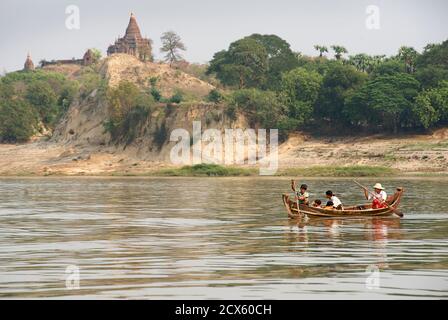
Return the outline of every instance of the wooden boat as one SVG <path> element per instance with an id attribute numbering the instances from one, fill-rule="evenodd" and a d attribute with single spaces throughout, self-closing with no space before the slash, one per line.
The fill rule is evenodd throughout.
<path id="1" fill-rule="evenodd" d="M 345 207 L 341 210 L 333 209 L 326 209 L 315 207 L 311 207 L 306 205 L 300 204 L 298 209 L 297 206 L 297 202 L 290 198 L 289 194 L 283 194 L 282 198 L 288 214 L 288 217 L 294 219 L 306 216 L 311 217 L 339 217 L 343 218 L 358 217 L 384 217 L 393 215 L 395 210 L 397 209 L 405 189 L 398 187 L 394 195 L 388 197 L 386 201 L 391 208 L 387 207 L 378 209 L 372 209 L 371 204 L 367 204 Z"/>

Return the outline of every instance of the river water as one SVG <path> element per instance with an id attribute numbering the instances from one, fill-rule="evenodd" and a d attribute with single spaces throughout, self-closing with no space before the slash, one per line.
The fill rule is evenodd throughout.
<path id="1" fill-rule="evenodd" d="M 0 298 L 41 298 L 216 299 L 340 299 L 448 298 L 448 205 L 447 201 L 448 179 L 398 179 L 380 180 L 390 193 L 397 186 L 404 186 L 406 191 L 400 208 L 406 216 L 402 219 L 393 218 L 348 220 L 334 219 L 312 219 L 300 222 L 288 220 L 280 195 L 289 189 L 289 180 L 278 178 L 87 178 L 0 178 Z M 362 191 L 349 179 L 308 179 L 311 197 L 323 199 L 321 194 L 331 188 L 345 204 L 363 203 Z M 375 180 L 359 180 L 370 187 Z"/>

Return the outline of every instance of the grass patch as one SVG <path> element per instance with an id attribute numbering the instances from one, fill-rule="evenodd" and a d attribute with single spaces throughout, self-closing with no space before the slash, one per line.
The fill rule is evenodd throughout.
<path id="1" fill-rule="evenodd" d="M 234 167 L 226 167 L 214 164 L 199 164 L 192 166 L 186 166 L 179 168 L 170 169 L 166 169 L 160 170 L 155 172 L 154 175 L 161 176 L 199 176 L 203 177 L 208 176 L 249 176 L 258 174 L 258 170 L 254 169 L 250 169 Z"/>
<path id="2" fill-rule="evenodd" d="M 353 166 L 317 166 L 305 168 L 295 168 L 285 169 L 280 172 L 279 175 L 288 176 L 298 176 L 296 175 L 311 177 L 374 177 L 395 175 L 397 171 L 393 169 L 388 167 L 376 166 L 364 166 L 357 165 Z"/>
<path id="3" fill-rule="evenodd" d="M 413 151 L 426 151 L 430 150 L 435 151 L 445 151 L 448 147 L 448 141 L 441 141 L 436 143 L 426 142 L 421 142 L 409 144 L 404 145 L 400 147 L 400 150 Z"/>
<path id="4" fill-rule="evenodd" d="M 376 166 L 341 166 L 337 167 L 327 166 L 313 166 L 315 167 L 301 168 L 291 168 L 280 170 L 277 172 L 276 176 L 298 176 L 296 175 L 311 177 L 376 177 L 396 175 L 398 171 L 388 167 Z M 164 169 L 153 172 L 151 175 L 156 176 L 197 176 L 201 177 L 212 176 L 255 176 L 259 174 L 259 170 L 254 168 L 226 167 L 214 164 L 200 164 L 192 166 L 185 166 L 180 168 Z"/>

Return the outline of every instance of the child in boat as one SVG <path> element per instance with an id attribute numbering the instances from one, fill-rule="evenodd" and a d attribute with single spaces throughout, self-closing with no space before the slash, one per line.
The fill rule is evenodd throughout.
<path id="1" fill-rule="evenodd" d="M 372 209 L 375 209 L 384 208 L 388 206 L 384 203 L 387 199 L 387 195 L 384 189 L 380 183 L 376 183 L 373 188 L 374 188 L 374 192 L 369 194 L 368 190 L 364 188 L 364 193 L 367 200 L 372 200 Z"/>
<path id="2" fill-rule="evenodd" d="M 312 206 L 313 207 L 321 207 L 322 203 L 321 200 L 317 199 L 313 201 Z"/>
<path id="3" fill-rule="evenodd" d="M 330 210 L 334 209 L 334 203 L 332 201 L 328 201 L 325 206 L 324 209 Z"/>
<path id="4" fill-rule="evenodd" d="M 299 204 L 302 204 L 309 205 L 309 193 L 307 192 L 307 188 L 308 188 L 306 184 L 302 184 L 300 187 L 300 191 L 298 192 L 297 193 L 296 188 L 294 180 L 291 180 L 291 186 L 292 190 L 296 193 L 296 201 L 298 198 Z"/>
<path id="5" fill-rule="evenodd" d="M 326 198 L 330 200 L 327 202 L 327 206 L 329 206 L 329 203 L 332 202 L 333 209 L 334 208 L 339 210 L 343 210 L 342 203 L 339 199 L 339 198 L 335 196 L 331 190 L 328 190 L 326 193 Z"/>

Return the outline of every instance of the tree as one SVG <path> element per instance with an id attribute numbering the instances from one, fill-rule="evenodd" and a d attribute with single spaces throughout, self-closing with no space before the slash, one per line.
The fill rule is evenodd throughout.
<path id="1" fill-rule="evenodd" d="M 373 61 L 373 60 L 369 55 L 362 53 L 361 54 L 357 54 L 353 56 L 349 56 L 349 58 L 348 63 L 352 65 L 359 71 L 366 72 L 372 69 Z"/>
<path id="2" fill-rule="evenodd" d="M 286 41 L 275 35 L 269 35 L 253 34 L 234 42 L 230 45 L 228 50 L 223 50 L 215 54 L 206 73 L 209 74 L 214 73 L 221 82 L 226 85 L 237 86 L 241 88 L 255 87 L 265 89 L 274 90 L 278 90 L 280 86 L 281 78 L 282 73 L 293 69 L 298 66 L 298 61 L 297 54 L 292 51 L 289 44 Z"/>
<path id="3" fill-rule="evenodd" d="M 264 128 L 277 128 L 279 122 L 284 116 L 284 109 L 282 104 L 275 93 L 271 91 L 264 91 L 253 88 L 237 90 L 232 94 L 230 100 L 230 106 L 244 113 L 249 120 L 251 128 L 260 125 Z"/>
<path id="4" fill-rule="evenodd" d="M 151 95 L 141 91 L 136 85 L 128 81 L 121 81 L 117 87 L 111 88 L 107 91 L 107 100 L 109 104 L 109 119 L 104 124 L 105 129 L 111 134 L 112 138 L 117 141 L 122 140 L 127 143 L 132 142 L 141 123 L 146 120 L 148 116 L 154 101 L 153 97 Z"/>
<path id="5" fill-rule="evenodd" d="M 422 87 L 425 88 L 437 87 L 441 81 L 448 80 L 448 40 L 447 40 L 440 44 L 431 44 L 426 46 L 422 54 L 417 56 L 416 65 L 416 76 L 418 80 L 422 83 Z"/>
<path id="6" fill-rule="evenodd" d="M 127 81 L 121 81 L 118 86 L 119 87 L 109 89 L 107 96 L 108 101 L 111 108 L 111 113 L 112 117 L 117 121 L 122 121 L 125 117 L 135 106 L 140 92 L 137 86 L 131 82 Z"/>
<path id="7" fill-rule="evenodd" d="M 212 89 L 206 97 L 207 101 L 212 102 L 218 103 L 224 100 L 224 96 L 223 95 L 220 91 L 216 89 Z"/>
<path id="8" fill-rule="evenodd" d="M 415 104 L 413 104 L 412 110 L 417 122 L 426 129 L 430 127 L 439 122 L 444 122 L 448 121 L 448 81 L 442 81 L 439 87 L 425 90 L 419 93 L 415 100 Z"/>
<path id="9" fill-rule="evenodd" d="M 415 69 L 415 65 L 418 54 L 418 52 L 413 48 L 411 47 L 401 46 L 398 52 L 398 58 L 405 63 L 407 72 L 410 73 L 414 73 Z"/>
<path id="10" fill-rule="evenodd" d="M 51 125 L 53 124 L 59 112 L 57 104 L 57 95 L 48 82 L 41 81 L 37 81 L 30 84 L 27 89 L 26 94 L 26 98 L 31 105 L 36 109 L 40 116 L 44 124 Z"/>
<path id="11" fill-rule="evenodd" d="M 314 49 L 318 51 L 319 53 L 319 57 L 322 57 L 324 52 L 327 52 L 328 54 L 328 48 L 326 46 L 314 45 Z"/>
<path id="12" fill-rule="evenodd" d="M 253 39 L 263 46 L 267 54 L 267 60 L 266 89 L 279 89 L 281 78 L 282 73 L 298 67 L 298 62 L 297 55 L 290 49 L 290 44 L 281 38 L 275 35 L 270 35 L 252 34 L 244 39 Z"/>
<path id="13" fill-rule="evenodd" d="M 371 73 L 371 77 L 376 77 L 386 75 L 392 75 L 398 73 L 404 73 L 406 72 L 406 68 L 405 64 L 401 61 L 397 59 L 390 59 L 380 63 L 376 66 L 373 69 Z"/>
<path id="14" fill-rule="evenodd" d="M 380 76 L 367 82 L 351 96 L 347 98 L 346 105 L 344 109 L 344 113 L 353 124 L 358 124 L 361 122 L 371 125 L 383 125 L 385 128 L 397 133 L 400 127 L 411 122 L 411 109 L 414 99 L 418 95 L 419 83 L 415 78 L 408 74 L 404 73 L 396 73 L 398 74 Z"/>
<path id="15" fill-rule="evenodd" d="M 417 56 L 416 63 L 417 67 L 422 68 L 430 66 L 434 66 L 446 70 L 448 69 L 448 40 L 447 40 L 440 44 L 430 44 L 426 46 L 422 54 Z"/>
<path id="16" fill-rule="evenodd" d="M 38 117 L 37 113 L 33 108 L 26 100 L 13 98 L 15 99 L 0 99 L 0 141 L 9 142 L 26 142 L 34 133 L 37 127 Z"/>
<path id="17" fill-rule="evenodd" d="M 335 56 L 336 60 L 340 60 L 341 59 L 343 54 L 347 54 L 348 52 L 346 48 L 342 46 L 336 45 L 332 45 L 331 47 L 335 53 Z"/>
<path id="18" fill-rule="evenodd" d="M 293 118 L 299 121 L 299 124 L 304 123 L 312 114 L 314 105 L 318 96 L 322 81 L 322 76 L 318 73 L 314 71 L 310 72 L 303 68 L 297 68 L 284 74 L 282 78 L 282 87 L 281 94 L 288 108 L 288 116 Z"/>
<path id="19" fill-rule="evenodd" d="M 345 104 L 345 100 L 357 90 L 365 81 L 367 77 L 366 74 L 357 70 L 353 66 L 338 64 L 332 66 L 324 76 L 320 92 L 314 110 L 315 114 L 315 118 L 326 118 L 330 120 L 330 126 L 333 122 L 346 123 L 343 111 Z"/>
<path id="20" fill-rule="evenodd" d="M 258 87 L 264 87 L 267 79 L 268 61 L 268 55 L 266 49 L 257 40 L 247 37 L 231 43 L 229 49 L 221 51 L 215 54 L 207 70 L 207 74 L 216 73 L 217 78 L 225 85 L 236 86 L 239 88 Z"/>
<path id="21" fill-rule="evenodd" d="M 371 62 L 371 70 L 368 72 L 370 72 L 386 60 L 386 55 L 373 55 L 375 56 L 371 57 L 372 61 Z"/>
<path id="22" fill-rule="evenodd" d="M 24 141 L 29 132 L 42 129 L 42 123 L 48 129 L 54 128 L 60 118 L 68 108 L 79 92 L 79 85 L 78 81 L 68 79 L 66 76 L 60 73 L 37 69 L 33 72 L 23 72 L 21 71 L 9 73 L 0 79 L 0 99 L 8 105 L 4 107 L 4 110 L 10 110 L 10 103 L 17 105 L 13 100 L 17 100 L 18 111 L 11 115 L 11 122 L 16 115 L 17 130 L 15 136 L 19 137 L 19 131 L 25 134 L 20 134 L 22 138 L 18 138 L 17 141 Z M 27 116 L 29 107 L 31 108 L 32 120 Z M 9 127 L 8 132 L 13 132 L 13 127 Z M 8 119 L 8 115 L 4 115 L 3 119 Z M 28 128 L 22 127 L 29 124 Z M 25 128 L 27 133 L 24 133 Z M 84 68 L 83 71 L 88 68 Z"/>
<path id="23" fill-rule="evenodd" d="M 166 53 L 165 57 L 165 61 L 168 61 L 171 67 L 173 63 L 178 61 L 182 59 L 182 55 L 179 53 L 179 49 L 185 51 L 186 48 L 179 35 L 172 31 L 168 31 L 163 34 L 161 38 L 162 44 L 160 51 Z"/>
<path id="24" fill-rule="evenodd" d="M 96 48 L 91 48 L 90 50 L 92 51 L 93 59 L 94 63 L 95 62 L 99 61 L 102 57 L 102 54 L 100 50 Z"/>
<path id="25" fill-rule="evenodd" d="M 372 56 L 362 53 L 361 54 L 357 54 L 349 57 L 348 62 L 347 60 L 346 64 L 352 65 L 359 71 L 365 72 L 367 73 L 371 73 L 380 65 L 385 61 L 385 55 L 376 55 Z"/>
<path id="26" fill-rule="evenodd" d="M 443 81 L 448 79 L 448 69 L 444 69 L 438 66 L 434 65 L 429 65 L 424 67 L 418 68 L 415 74 L 416 78 L 421 82 L 422 88 L 427 89 L 431 88 L 436 87 Z"/>
<path id="27" fill-rule="evenodd" d="M 329 59 L 325 56 L 321 57 L 314 57 L 304 56 L 299 59 L 298 60 L 299 67 L 303 68 L 309 71 L 315 71 L 322 75 L 325 75 L 332 66 L 336 64 L 340 64 L 341 63 L 333 59 Z"/>

